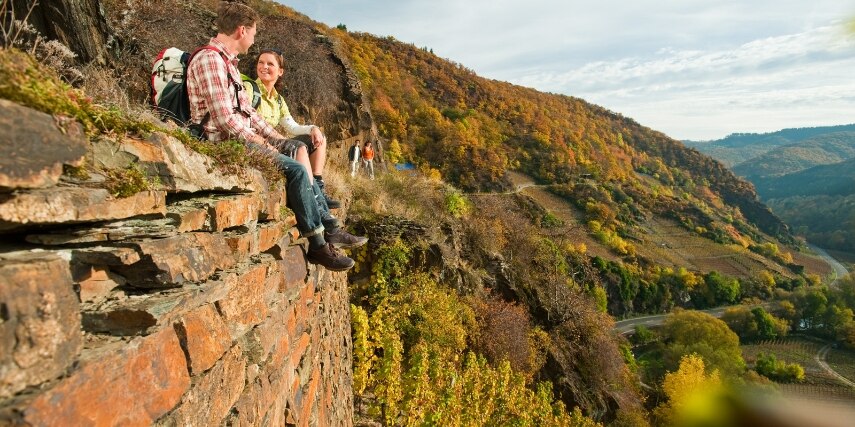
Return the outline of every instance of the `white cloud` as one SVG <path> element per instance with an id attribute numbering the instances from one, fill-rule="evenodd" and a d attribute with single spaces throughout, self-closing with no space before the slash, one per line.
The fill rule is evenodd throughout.
<path id="1" fill-rule="evenodd" d="M 577 0 L 435 0 L 431 1 L 353 0 L 299 0 L 282 2 L 332 26 L 344 22 L 350 30 L 365 31 L 432 48 L 436 54 L 467 66 L 486 77 L 576 96 L 604 106 L 678 138 L 717 138 L 735 131 L 766 131 L 789 127 L 855 122 L 855 89 L 849 76 L 855 68 L 855 48 L 851 40 L 837 33 L 832 23 L 855 16 L 855 0 L 635 0 L 600 0 L 596 2 Z"/>
<path id="2" fill-rule="evenodd" d="M 855 121 L 855 79 L 851 78 L 851 70 L 855 68 L 855 41 L 843 37 L 837 26 L 825 26 L 802 33 L 766 38 L 749 42 L 728 50 L 709 51 L 662 49 L 652 57 L 630 57 L 612 61 L 595 61 L 565 72 L 531 73 L 509 79 L 515 83 L 559 93 L 568 93 L 607 107 L 678 138 L 704 139 L 720 137 L 737 129 L 749 132 L 753 128 L 764 131 L 815 124 L 837 124 Z M 719 123 L 699 124 L 697 119 L 706 117 Z"/>

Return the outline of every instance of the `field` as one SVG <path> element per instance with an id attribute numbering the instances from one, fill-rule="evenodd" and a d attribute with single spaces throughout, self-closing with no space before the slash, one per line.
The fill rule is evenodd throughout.
<path id="1" fill-rule="evenodd" d="M 851 272 L 855 264 L 855 253 L 830 250 L 827 250 L 828 253 L 835 258 L 845 265 Z"/>
<path id="2" fill-rule="evenodd" d="M 827 355 L 826 361 L 830 367 L 838 373 L 851 381 L 855 381 L 855 351 L 848 349 L 832 348 Z"/>
<path id="3" fill-rule="evenodd" d="M 826 277 L 832 273 L 832 267 L 824 260 L 817 256 L 795 251 L 791 251 L 794 263 L 799 265 L 803 265 L 807 273 L 817 274 L 821 277 Z"/>
<path id="4" fill-rule="evenodd" d="M 818 400 L 855 402 L 855 389 L 844 384 L 827 371 L 818 363 L 817 354 L 827 343 L 805 337 L 794 336 L 783 339 L 772 340 L 753 344 L 747 344 L 742 346 L 743 355 L 747 365 L 752 367 L 760 353 L 773 354 L 780 360 L 790 363 L 797 363 L 803 367 L 805 372 L 805 380 L 797 384 L 779 384 L 782 394 L 787 398 Z M 855 352 L 833 349 L 828 356 L 828 364 L 840 374 L 850 379 L 855 378 Z"/>

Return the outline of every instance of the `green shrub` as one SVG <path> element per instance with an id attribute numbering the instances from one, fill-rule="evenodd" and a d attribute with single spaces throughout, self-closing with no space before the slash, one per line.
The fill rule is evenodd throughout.
<path id="1" fill-rule="evenodd" d="M 786 383 L 800 382 L 804 380 L 804 371 L 803 367 L 796 363 L 787 363 L 783 361 L 779 361 L 774 354 L 765 355 L 764 353 L 760 353 L 755 364 L 755 371 L 764 376 L 775 381 Z"/>
<path id="2" fill-rule="evenodd" d="M 563 221 L 550 212 L 546 212 L 543 216 L 541 220 L 541 226 L 545 228 L 551 228 L 560 227 L 564 225 Z"/>
<path id="3" fill-rule="evenodd" d="M 446 193 L 445 200 L 445 204 L 446 212 L 456 218 L 459 218 L 467 214 L 471 209 L 471 204 L 462 193 L 456 190 L 451 190 Z"/>

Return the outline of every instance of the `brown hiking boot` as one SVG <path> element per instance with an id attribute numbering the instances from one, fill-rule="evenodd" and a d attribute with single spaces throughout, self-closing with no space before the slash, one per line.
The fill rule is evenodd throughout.
<path id="1" fill-rule="evenodd" d="M 340 228 L 339 228 L 334 231 L 325 233 L 324 237 L 327 242 L 340 249 L 352 249 L 363 245 L 368 242 L 368 238 L 359 236 L 354 236 Z"/>
<path id="2" fill-rule="evenodd" d="M 313 264 L 318 264 L 331 271 L 344 271 L 348 270 L 354 266 L 355 262 L 350 258 L 337 251 L 331 243 L 327 243 L 327 244 L 318 249 L 314 250 L 310 249 L 307 253 L 306 259 Z"/>

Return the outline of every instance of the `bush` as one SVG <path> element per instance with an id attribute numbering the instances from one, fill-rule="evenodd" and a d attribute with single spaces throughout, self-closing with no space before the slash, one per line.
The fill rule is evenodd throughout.
<path id="1" fill-rule="evenodd" d="M 503 361 L 509 362 L 514 371 L 523 373 L 530 377 L 545 363 L 544 350 L 548 345 L 548 334 L 545 342 L 540 342 L 535 338 L 545 335 L 534 330 L 531 324 L 528 313 L 524 307 L 495 298 L 491 297 L 485 299 L 472 298 L 470 303 L 475 313 L 475 318 L 478 324 L 478 332 L 473 341 L 473 350 L 485 355 L 490 362 L 496 365 Z"/>
<path id="2" fill-rule="evenodd" d="M 640 346 L 648 344 L 658 339 L 655 333 L 644 325 L 636 325 L 634 332 L 631 336 L 630 339 L 633 345 Z"/>
<path id="3" fill-rule="evenodd" d="M 455 218 L 459 218 L 467 214 L 471 209 L 471 204 L 462 193 L 456 190 L 451 190 L 446 193 L 445 200 L 445 207 L 447 212 Z"/>
<path id="4" fill-rule="evenodd" d="M 796 363 L 787 363 L 783 361 L 779 361 L 774 354 L 765 355 L 764 353 L 760 353 L 755 364 L 755 371 L 764 376 L 775 381 L 786 383 L 800 382 L 804 380 L 804 371 L 803 367 Z"/>

